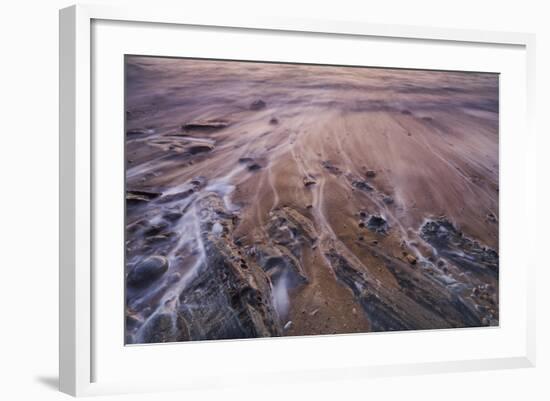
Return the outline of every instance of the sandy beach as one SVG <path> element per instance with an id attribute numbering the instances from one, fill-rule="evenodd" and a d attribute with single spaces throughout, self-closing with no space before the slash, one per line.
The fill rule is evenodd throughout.
<path id="1" fill-rule="evenodd" d="M 203 340 L 491 326 L 499 325 L 498 272 L 499 161 L 498 74 L 489 74 L 160 58 L 126 56 L 126 344 Z"/>

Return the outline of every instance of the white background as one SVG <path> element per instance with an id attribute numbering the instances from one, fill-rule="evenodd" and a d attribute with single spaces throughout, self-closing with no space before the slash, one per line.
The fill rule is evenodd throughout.
<path id="1" fill-rule="evenodd" d="M 7 399 L 60 399 L 68 397 L 56 392 L 57 370 L 57 257 L 58 186 L 57 83 L 57 9 L 72 4 L 67 1 L 26 0 L 3 5 L 0 37 L 2 52 L 0 64 L 1 116 L 0 169 L 2 190 L 0 197 L 3 214 L 0 236 L 0 312 L 0 394 Z M 549 276 L 547 234 L 544 229 L 548 223 L 548 190 L 541 185 L 548 182 L 548 123 L 544 119 L 550 99 L 546 91 L 550 89 L 547 74 L 550 70 L 550 34 L 544 2 L 523 1 L 508 5 L 501 1 L 464 0 L 451 2 L 418 0 L 412 1 L 350 1 L 340 0 L 321 4 L 320 0 L 314 1 L 280 0 L 268 2 L 222 1 L 154 1 L 155 5 L 178 3 L 190 12 L 200 9 L 223 15 L 246 13 L 328 19 L 353 20 L 359 19 L 371 22 L 533 32 L 537 34 L 537 129 L 539 137 L 539 156 L 538 233 L 525 233 L 539 243 L 537 282 L 538 366 L 534 369 L 375 379 L 360 382 L 342 381 L 280 387 L 275 384 L 254 389 L 252 382 L 249 392 L 212 390 L 203 396 L 197 394 L 185 395 L 177 393 L 118 397 L 135 400 L 172 399 L 258 399 L 266 400 L 295 399 L 420 399 L 424 400 L 505 399 L 544 399 L 549 397 L 550 357 L 546 338 L 550 338 L 547 283 Z M 101 3 L 122 4 L 136 1 L 97 1 Z"/>

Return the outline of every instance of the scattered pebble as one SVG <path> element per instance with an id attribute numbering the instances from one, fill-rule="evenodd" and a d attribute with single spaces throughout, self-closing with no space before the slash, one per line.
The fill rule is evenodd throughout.
<path id="1" fill-rule="evenodd" d="M 266 103 L 263 100 L 259 99 L 251 103 L 250 107 L 250 111 L 251 110 L 255 111 L 260 110 L 266 107 Z"/>
<path id="2" fill-rule="evenodd" d="M 169 264 L 168 260 L 163 256 L 156 255 L 147 258 L 137 264 L 130 272 L 127 276 L 127 284 L 134 287 L 144 286 L 150 284 L 164 274 L 168 270 Z"/>
<path id="3" fill-rule="evenodd" d="M 312 177 L 304 177 L 303 180 L 304 186 L 307 187 L 311 186 L 316 184 L 318 182 Z"/>
<path id="4" fill-rule="evenodd" d="M 254 163 L 248 166 L 248 168 L 249 171 L 254 171 L 258 170 L 262 168 L 261 165 L 257 164 L 258 163 Z"/>

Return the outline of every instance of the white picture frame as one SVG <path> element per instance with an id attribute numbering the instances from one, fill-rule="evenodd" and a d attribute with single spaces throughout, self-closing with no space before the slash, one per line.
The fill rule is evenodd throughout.
<path id="1" fill-rule="evenodd" d="M 535 195 L 535 139 L 532 127 L 534 104 L 534 35 L 523 33 L 493 32 L 392 25 L 377 25 L 360 22 L 299 20 L 246 16 L 239 20 L 218 18 L 205 15 L 186 15 L 185 9 L 169 10 L 152 7 L 113 8 L 108 6 L 79 5 L 60 10 L 60 328 L 60 390 L 74 396 L 145 391 L 158 391 L 226 385 L 222 371 L 212 374 L 199 368 L 184 380 L 172 378 L 136 382 L 125 378 L 98 380 L 95 352 L 103 348 L 96 346 L 95 327 L 101 317 L 94 308 L 94 291 L 98 284 L 94 271 L 93 241 L 96 224 L 94 217 L 94 176 L 98 158 L 93 139 L 94 111 L 92 82 L 95 46 L 101 46 L 101 41 L 93 42 L 94 23 L 98 21 L 123 22 L 136 22 L 174 28 L 189 26 L 216 29 L 230 28 L 236 30 L 284 33 L 288 35 L 306 33 L 311 36 L 354 38 L 377 38 L 432 42 L 444 45 L 511 47 L 518 50 L 518 67 L 525 76 L 517 82 L 525 96 L 518 100 L 526 108 L 518 119 L 525 144 L 516 150 L 524 163 L 514 177 L 508 176 L 504 167 L 501 180 L 521 180 L 524 190 L 517 202 L 529 224 L 535 219 L 536 210 L 527 200 Z M 278 381 L 315 380 L 344 377 L 360 378 L 375 376 L 535 366 L 534 267 L 533 252 L 527 252 L 520 270 L 526 277 L 509 285 L 522 296 L 521 322 L 509 322 L 510 327 L 520 327 L 521 334 L 514 335 L 513 353 L 496 350 L 491 355 L 473 354 L 467 357 L 436 361 L 409 360 L 405 364 L 382 358 L 374 364 L 341 361 L 339 366 L 301 367 L 297 370 L 277 370 Z M 365 341 L 359 336 L 338 339 L 288 339 L 284 341 L 301 341 L 300 347 L 314 351 L 316 347 L 337 347 L 343 341 Z M 263 349 L 274 346 L 280 352 L 288 342 L 265 340 L 238 342 L 239 352 L 245 347 Z M 268 381 L 273 372 L 258 370 L 253 379 L 259 381 Z M 513 231 L 515 222 L 503 217 L 501 230 Z M 213 343 L 203 343 L 199 352 L 208 354 L 208 348 L 218 347 Z M 399 341 L 414 341 L 414 332 Z M 370 338 L 400 337 L 392 333 Z M 444 335 L 435 331 L 428 334 L 434 338 Z M 478 335 L 462 330 L 463 336 Z M 503 326 L 493 331 L 508 330 Z"/>

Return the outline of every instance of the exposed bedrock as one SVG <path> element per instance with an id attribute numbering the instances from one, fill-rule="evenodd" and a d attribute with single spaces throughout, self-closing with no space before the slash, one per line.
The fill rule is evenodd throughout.
<path id="1" fill-rule="evenodd" d="M 367 268 L 345 257 L 334 249 L 330 249 L 325 254 L 338 279 L 352 291 L 363 307 L 367 315 L 373 331 L 385 331 L 418 329 L 434 327 L 442 328 L 479 326 L 484 324 L 483 318 L 484 314 L 479 312 L 473 303 L 469 301 L 459 294 L 447 291 L 436 281 L 424 272 L 378 250 L 371 247 L 372 253 L 381 260 L 394 277 L 399 285 L 398 289 L 385 287 L 369 273 Z"/>
<path id="2" fill-rule="evenodd" d="M 482 245 L 478 242 L 471 239 L 455 228 L 453 224 L 445 218 L 429 220 L 421 227 L 421 237 L 435 248 L 439 255 L 447 259 L 466 270 L 482 274 L 490 275 L 494 276 L 498 275 L 498 253 L 494 250 Z"/>
<path id="3" fill-rule="evenodd" d="M 279 326 L 274 319 L 273 306 L 270 296 L 270 282 L 262 273 L 261 268 L 253 262 L 245 259 L 240 249 L 229 240 L 237 218 L 233 213 L 226 210 L 223 199 L 213 193 L 205 196 L 196 202 L 201 242 L 199 251 L 204 253 L 202 261 L 197 271 L 179 293 L 175 313 L 178 317 L 176 320 L 192 340 L 209 339 L 222 339 L 273 336 L 280 335 Z M 156 340 L 155 336 L 148 340 Z M 178 327 L 178 334 L 182 330 Z"/>

